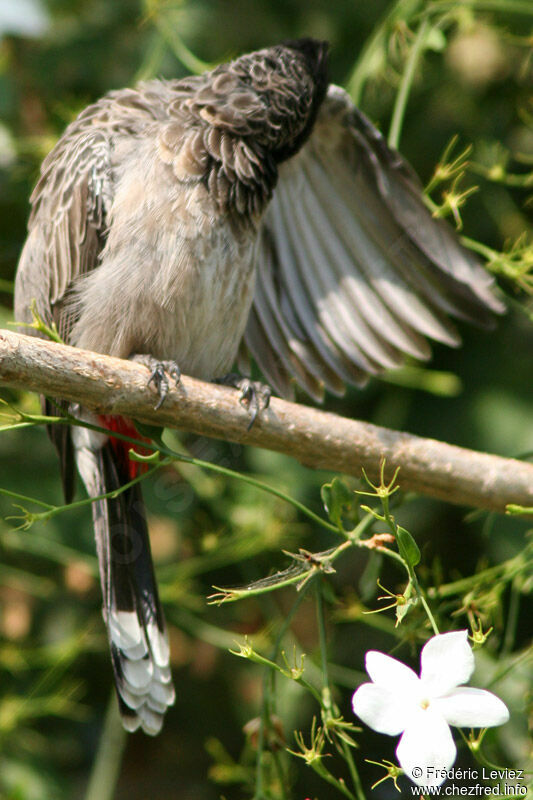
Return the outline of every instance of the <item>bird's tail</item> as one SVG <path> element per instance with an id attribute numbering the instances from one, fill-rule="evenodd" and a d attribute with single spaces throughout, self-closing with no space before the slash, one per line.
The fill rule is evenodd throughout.
<path id="1" fill-rule="evenodd" d="M 155 735 L 160 731 L 167 708 L 174 703 L 175 693 L 171 680 L 168 638 L 155 580 L 143 500 L 140 485 L 136 483 L 116 496 L 98 500 L 92 504 L 94 526 L 103 598 L 103 615 L 107 628 L 120 710 L 125 728 L 132 732 L 141 727 L 145 733 Z M 115 492 L 131 480 L 130 464 L 124 443 L 82 428 L 74 428 L 73 435 L 78 469 L 90 496 L 95 497 Z"/>

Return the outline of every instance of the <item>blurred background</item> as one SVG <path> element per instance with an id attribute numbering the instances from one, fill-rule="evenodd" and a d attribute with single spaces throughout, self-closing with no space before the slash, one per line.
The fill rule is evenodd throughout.
<path id="1" fill-rule="evenodd" d="M 69 121 L 83 108 L 109 90 L 157 76 L 180 77 L 250 50 L 304 35 L 330 40 L 332 80 L 348 87 L 360 107 L 386 134 L 424 12 L 430 12 L 429 28 L 409 92 L 399 147 L 427 184 L 453 136 L 458 138 L 449 162 L 473 145 L 463 176 L 435 184 L 432 200 L 461 214 L 464 234 L 486 253 L 509 302 L 509 312 L 490 333 L 463 328 L 463 349 L 436 348 L 428 368 L 412 366 L 339 399 L 328 398 L 328 408 L 344 415 L 507 456 L 531 457 L 533 450 L 533 268 L 531 197 L 533 182 L 533 6 L 512 0 L 471 1 L 373 0 L 194 0 L 179 2 L 116 0 L 0 0 L 0 328 L 11 320 L 12 282 L 25 232 L 31 190 L 43 158 Z M 214 586 L 235 586 L 266 576 L 290 563 L 281 550 L 323 550 L 338 543 L 283 502 L 242 483 L 190 468 L 169 469 L 145 485 L 153 546 L 170 632 L 177 700 L 159 737 L 128 736 L 114 797 L 131 800 L 245 798 L 254 796 L 255 757 L 253 729 L 261 707 L 264 670 L 228 652 L 246 635 L 265 654 L 296 595 L 293 588 L 219 608 L 205 603 Z M 102 618 L 89 508 L 72 509 L 22 531 L 16 503 L 37 512 L 28 500 L 0 495 L 0 799 L 57 800 L 85 797 L 111 692 L 111 668 Z M 487 752 L 498 765 L 525 767 L 531 706 L 532 570 L 504 568 L 467 592 L 454 592 L 434 604 L 446 627 L 462 628 L 477 620 L 494 631 L 478 658 L 478 685 L 490 686 L 511 706 L 512 722 L 487 737 Z M 429 636 L 423 616 L 416 608 L 396 630 L 393 611 L 363 617 L 364 608 L 378 608 L 376 578 L 393 591 L 404 590 L 403 574 L 356 551 L 340 561 L 336 576 L 328 576 L 328 642 L 336 700 L 343 716 L 351 720 L 350 697 L 362 678 L 364 652 L 373 646 L 417 665 L 415 646 Z M 445 585 L 494 566 L 512 564 L 526 552 L 530 524 L 521 519 L 477 513 L 433 500 L 409 497 L 396 512 L 423 550 L 419 574 L 425 586 Z M 62 504 L 56 457 L 43 429 L 0 431 L 0 487 L 51 504 Z M 196 456 L 254 475 L 321 512 L 320 485 L 333 476 L 311 472 L 282 455 L 182 436 L 182 441 Z M 280 771 L 261 796 L 272 798 L 341 797 L 301 761 L 282 753 Z M 294 730 L 302 730 L 307 741 L 317 703 L 293 682 L 278 680 L 279 742 L 295 749 Z M 287 645 L 307 654 L 311 681 L 318 668 L 315 604 L 306 598 L 294 619 Z M 367 793 L 384 772 L 363 758 L 394 760 L 395 740 L 364 730 L 355 756 Z M 38 398 L 1 389 L 0 396 L 21 408 L 37 412 Z M 397 791 L 389 780 L 375 789 L 373 798 L 396 797 Z M 457 764 L 473 767 L 472 758 L 463 746 Z M 343 775 L 344 764 L 330 759 L 330 768 Z M 461 194 L 478 186 L 462 207 Z"/>

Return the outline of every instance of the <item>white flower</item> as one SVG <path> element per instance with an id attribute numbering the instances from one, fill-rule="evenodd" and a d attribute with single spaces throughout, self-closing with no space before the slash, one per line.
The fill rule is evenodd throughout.
<path id="1" fill-rule="evenodd" d="M 482 728 L 504 724 L 509 718 L 508 709 L 500 699 L 488 691 L 462 686 L 471 676 L 474 669 L 474 657 L 465 630 L 433 636 L 421 650 L 421 673 L 419 678 L 413 670 L 395 659 L 377 651 L 369 651 L 366 655 L 366 670 L 373 683 L 362 684 L 353 695 L 353 710 L 365 723 L 378 732 L 393 736 L 402 734 L 396 752 L 401 767 L 411 780 L 422 786 L 437 786 L 443 783 L 456 757 L 456 748 L 449 726 Z"/>

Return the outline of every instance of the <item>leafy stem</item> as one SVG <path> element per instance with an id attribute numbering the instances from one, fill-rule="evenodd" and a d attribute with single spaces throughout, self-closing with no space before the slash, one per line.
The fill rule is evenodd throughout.
<path id="1" fill-rule="evenodd" d="M 359 491 L 357 494 L 379 498 L 383 511 L 382 515 L 370 507 L 361 506 L 377 519 L 385 523 L 389 529 L 397 544 L 399 552 L 397 556 L 403 565 L 408 575 L 408 584 L 402 596 L 402 602 L 397 601 L 396 606 L 397 622 L 401 622 L 413 603 L 412 597 L 413 593 L 424 609 L 427 615 L 434 633 L 438 634 L 439 630 L 424 593 L 420 585 L 414 568 L 420 561 L 420 551 L 412 535 L 404 528 L 397 523 L 390 509 L 390 498 L 400 489 L 396 482 L 399 471 L 399 467 L 395 471 L 391 480 L 387 483 L 385 479 L 385 459 L 381 464 L 379 484 L 374 485 L 363 471 L 367 483 L 372 491 L 366 492 Z"/>
<path id="2" fill-rule="evenodd" d="M 90 497 L 64 505 L 57 506 L 48 504 L 33 498 L 28 497 L 0 488 L 0 493 L 9 496 L 29 502 L 34 503 L 46 508 L 48 510 L 41 512 L 31 512 L 19 505 L 15 506 L 20 508 L 23 513 L 19 516 L 12 515 L 6 519 L 23 520 L 17 529 L 22 530 L 28 530 L 36 522 L 40 522 L 47 521 L 51 518 L 65 511 L 82 507 L 98 502 L 105 499 L 114 499 L 132 486 L 147 478 L 166 464 L 170 463 L 170 459 L 162 459 L 153 467 L 146 472 L 139 475 L 127 483 L 117 489 L 94 497 Z"/>

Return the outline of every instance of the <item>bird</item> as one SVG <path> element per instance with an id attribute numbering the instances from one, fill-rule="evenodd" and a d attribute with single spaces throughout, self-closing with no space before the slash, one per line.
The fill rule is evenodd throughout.
<path id="1" fill-rule="evenodd" d="M 490 327 L 505 306 L 492 279 L 476 255 L 461 244 L 453 227 L 430 214 L 416 172 L 354 104 L 344 89 L 329 82 L 327 42 L 304 37 L 254 51 L 201 74 L 177 79 L 155 79 L 106 94 L 72 121 L 44 161 L 32 196 L 27 238 L 21 253 L 15 284 L 15 319 L 30 325 L 33 309 L 71 345 L 145 363 L 163 401 L 170 377 L 179 380 L 180 371 L 208 382 L 224 376 L 237 364 L 243 373 L 251 355 L 268 385 L 281 397 L 292 398 L 297 387 L 319 403 L 327 392 L 340 396 L 348 385 L 363 386 L 369 377 L 402 364 L 407 356 L 424 361 L 431 355 L 429 340 L 457 347 L 461 340 L 453 319 Z M 49 433 L 58 452 L 66 501 L 73 499 L 76 468 L 91 499 L 105 620 L 120 712 L 125 729 L 156 735 L 175 697 L 170 668 L 168 635 L 158 593 L 140 484 L 109 497 L 138 474 L 138 465 L 128 457 L 128 445 L 113 434 L 137 435 L 131 419 L 98 416 L 58 399 L 43 399 L 45 410 L 56 408 L 103 427 L 104 433 L 77 426 L 51 426 Z"/>

